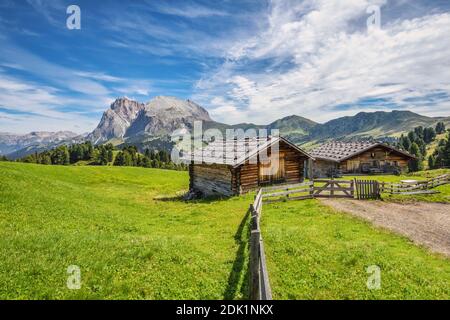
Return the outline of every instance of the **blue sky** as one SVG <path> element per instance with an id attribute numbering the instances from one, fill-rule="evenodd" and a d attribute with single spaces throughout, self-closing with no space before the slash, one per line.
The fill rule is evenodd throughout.
<path id="1" fill-rule="evenodd" d="M 364 111 L 403 109 L 434 116 L 450 115 L 450 1 L 362 0 L 335 1 L 331 0 L 307 0 L 171 1 L 153 0 L 119 1 L 1 0 L 0 8 L 0 131 L 15 132 L 71 130 L 80 133 L 92 130 L 100 119 L 102 113 L 116 97 L 126 96 L 144 102 L 158 95 L 169 95 L 193 100 L 208 109 L 214 119 L 229 123 L 247 122 L 266 123 L 287 115 L 296 114 L 321 122 L 337 117 Z M 67 6 L 77 4 L 81 10 L 81 30 L 70 30 L 66 28 Z M 368 30 L 366 20 L 371 15 L 366 9 L 375 4 L 381 9 L 381 27 Z"/>

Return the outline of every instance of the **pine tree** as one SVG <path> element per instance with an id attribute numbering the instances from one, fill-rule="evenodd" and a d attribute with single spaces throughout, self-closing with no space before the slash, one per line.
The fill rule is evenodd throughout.
<path id="1" fill-rule="evenodd" d="M 444 166 L 446 167 L 450 167 L 450 135 L 447 139 L 445 144 L 443 148 L 442 149 L 442 161 Z"/>
<path id="2" fill-rule="evenodd" d="M 106 147 L 102 146 L 100 146 L 99 149 L 99 154 L 96 162 L 100 165 L 107 165 L 108 161 L 108 151 Z"/>
<path id="3" fill-rule="evenodd" d="M 408 133 L 408 137 L 411 143 L 411 144 L 415 142 L 417 138 L 417 136 L 414 131 L 411 131 Z"/>
<path id="4" fill-rule="evenodd" d="M 419 147 L 420 151 L 420 155 L 421 153 L 422 157 L 425 157 L 426 155 L 426 144 L 423 139 L 419 138 L 418 138 L 416 142 Z"/>
<path id="5" fill-rule="evenodd" d="M 116 157 L 113 165 L 116 166 L 123 166 L 125 165 L 125 161 L 124 152 L 122 151 L 120 151 L 117 155 Z"/>
<path id="6" fill-rule="evenodd" d="M 402 135 L 400 139 L 401 146 L 400 147 L 405 150 L 409 150 L 411 146 L 411 142 L 408 136 L 404 136 Z"/>
<path id="7" fill-rule="evenodd" d="M 88 161 L 93 159 L 94 157 L 94 148 L 91 142 L 87 141 L 89 142 L 86 142 L 83 149 L 84 149 L 83 160 L 84 160 Z"/>
<path id="8" fill-rule="evenodd" d="M 128 151 L 124 151 L 124 165 L 127 166 L 134 166 L 135 164 L 135 162 L 134 158 Z"/>
<path id="9" fill-rule="evenodd" d="M 51 158 L 52 164 L 59 165 L 66 165 L 70 164 L 70 157 L 69 152 L 67 146 L 63 145 L 58 147 L 51 152 Z"/>
<path id="10" fill-rule="evenodd" d="M 144 156 L 142 160 L 142 166 L 146 168 L 150 168 L 152 165 L 151 160 L 148 158 L 150 157 Z"/>
<path id="11" fill-rule="evenodd" d="M 423 140 L 428 144 L 434 140 L 436 136 L 436 132 L 434 128 L 430 127 L 429 128 L 425 128 L 423 134 Z"/>
<path id="12" fill-rule="evenodd" d="M 424 130 L 422 126 L 417 126 L 419 127 L 414 128 L 414 132 L 418 138 L 419 138 L 423 139 L 424 137 Z"/>
<path id="13" fill-rule="evenodd" d="M 436 166 L 436 157 L 435 159 L 434 155 L 430 155 L 428 158 L 428 168 L 430 169 L 434 169 Z"/>
<path id="14" fill-rule="evenodd" d="M 113 150 L 111 150 L 109 149 L 107 153 L 108 162 L 112 162 L 113 160 Z"/>
<path id="15" fill-rule="evenodd" d="M 44 153 L 42 156 L 41 160 L 41 164 L 46 165 L 51 165 L 52 163 L 50 155 L 48 153 Z"/>
<path id="16" fill-rule="evenodd" d="M 414 142 L 414 144 L 413 142 L 410 149 L 410 153 L 416 157 L 416 159 L 414 159 L 410 160 L 409 165 L 409 170 L 412 172 L 420 171 L 423 170 L 422 157 L 419 146 Z"/>
<path id="17" fill-rule="evenodd" d="M 438 122 L 436 126 L 436 129 L 435 130 L 437 134 L 440 134 L 445 133 L 446 127 L 445 129 L 445 124 L 442 122 Z"/>

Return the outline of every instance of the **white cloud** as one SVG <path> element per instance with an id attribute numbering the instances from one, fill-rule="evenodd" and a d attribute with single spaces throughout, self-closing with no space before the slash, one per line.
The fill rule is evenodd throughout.
<path id="1" fill-rule="evenodd" d="M 82 105 L 85 101 L 76 99 L 76 101 L 70 98 L 62 99 L 58 90 L 50 87 L 36 85 L 32 83 L 28 83 L 2 74 L 0 80 L 0 95 L 2 98 L 0 104 L 0 109 L 4 109 L 0 114 L 0 125 L 1 131 L 5 131 L 17 133 L 23 133 L 31 131 L 50 131 L 54 129 L 59 130 L 63 129 L 70 130 L 81 133 L 94 126 L 92 119 L 77 112 L 65 112 L 57 110 L 74 102 L 78 105 Z M 92 105 L 92 100 L 89 104 Z"/>
<path id="2" fill-rule="evenodd" d="M 196 4 L 183 4 L 181 7 L 172 5 L 173 6 L 162 5 L 158 1 L 158 5 L 155 6 L 155 10 L 160 13 L 171 15 L 174 15 L 187 18 L 196 18 L 215 17 L 226 16 L 229 14 L 224 11 L 213 9 Z M 155 5 L 155 1 L 151 1 L 150 4 Z"/>
<path id="3" fill-rule="evenodd" d="M 233 113 L 221 112 L 226 104 L 242 111 L 240 121 L 250 121 L 258 123 L 266 123 L 291 114 L 297 114 L 321 121 L 358 111 L 379 109 L 375 103 L 373 107 L 361 107 L 357 110 L 336 110 L 335 105 L 352 104 L 367 98 L 387 99 L 397 104 L 397 108 L 405 108 L 431 115 L 441 115 L 443 106 L 448 106 L 448 100 L 426 106 L 416 106 L 405 99 L 440 92 L 450 93 L 450 43 L 447 38 L 450 27 L 450 13 L 441 13 L 408 20 L 395 20 L 383 22 L 381 30 L 366 31 L 365 19 L 369 16 L 365 9 L 372 4 L 384 5 L 385 1 L 354 0 L 350 1 L 309 1 L 300 2 L 294 1 L 273 1 L 265 25 L 255 36 L 234 45 L 229 52 L 229 59 L 218 69 L 202 78 L 197 84 L 198 97 L 204 104 L 212 107 L 212 113 L 220 116 L 219 120 L 232 123 L 237 118 Z M 260 63 L 260 68 L 248 67 Z"/>

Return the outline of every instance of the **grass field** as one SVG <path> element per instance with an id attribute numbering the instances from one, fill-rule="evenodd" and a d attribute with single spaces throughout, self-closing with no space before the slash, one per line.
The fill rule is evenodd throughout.
<path id="1" fill-rule="evenodd" d="M 343 179 L 347 180 L 356 178 L 357 179 L 376 180 L 379 181 L 399 183 L 402 180 L 424 180 L 446 174 L 450 173 L 450 169 L 440 169 L 436 170 L 421 171 L 405 175 L 396 176 L 394 175 L 382 175 L 360 176 L 345 176 Z M 446 184 L 432 189 L 440 192 L 436 194 L 412 195 L 395 195 L 383 194 L 383 199 L 389 201 L 397 201 L 401 202 L 408 201 L 420 201 L 431 202 L 450 203 L 450 184 Z"/>
<path id="2" fill-rule="evenodd" d="M 268 266 L 274 299 L 450 299 L 450 261 L 442 256 L 435 255 L 414 245 L 407 239 L 373 227 L 368 223 L 345 214 L 338 213 L 314 200 L 306 200 L 267 204 L 263 206 L 262 233 L 264 238 Z M 381 271 L 381 288 L 377 290 L 368 290 L 366 283 L 370 275 L 366 272 L 368 267 L 373 265 L 379 266 Z"/>
<path id="3" fill-rule="evenodd" d="M 184 172 L 137 168 L 73 166 L 66 167 L 0 162 L 0 299 L 216 299 L 245 297 L 247 282 L 245 281 L 247 252 L 246 211 L 252 197 L 247 197 L 186 203 L 175 196 L 188 187 L 188 174 Z M 81 290 L 69 290 L 66 285 L 68 265 L 81 267 Z"/>
<path id="4" fill-rule="evenodd" d="M 0 162 L 0 299 L 236 299 L 247 298 L 248 228 L 247 210 L 253 195 L 233 198 L 185 202 L 178 197 L 188 188 L 188 176 L 186 172 L 138 168 L 75 166 L 46 166 L 18 163 Z M 264 205 L 262 222 L 270 275 L 275 298 L 288 299 L 371 299 L 450 298 L 450 260 L 429 253 L 399 236 L 376 229 L 364 222 L 324 207 L 316 199 Z M 366 288 L 367 275 L 365 268 L 370 265 L 380 265 L 382 280 L 381 289 L 373 291 Z M 75 264 L 81 268 L 81 290 L 69 290 L 66 285 L 68 277 L 67 267 Z"/>

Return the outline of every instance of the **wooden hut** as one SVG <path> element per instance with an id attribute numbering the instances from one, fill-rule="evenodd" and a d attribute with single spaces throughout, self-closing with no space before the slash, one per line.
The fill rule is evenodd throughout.
<path id="1" fill-rule="evenodd" d="M 313 177 L 326 177 L 335 176 L 341 174 L 388 174 L 399 173 L 407 170 L 409 161 L 416 158 L 414 156 L 406 152 L 385 144 L 377 142 L 329 142 L 311 151 L 311 154 L 315 159 L 313 167 Z"/>
<path id="2" fill-rule="evenodd" d="M 191 192 L 206 196 L 215 195 L 229 196 L 242 194 L 265 185 L 302 182 L 304 178 L 305 161 L 312 158 L 306 152 L 282 137 L 252 138 L 215 141 L 210 143 L 205 147 L 197 150 L 186 158 L 190 161 L 189 170 Z"/>

